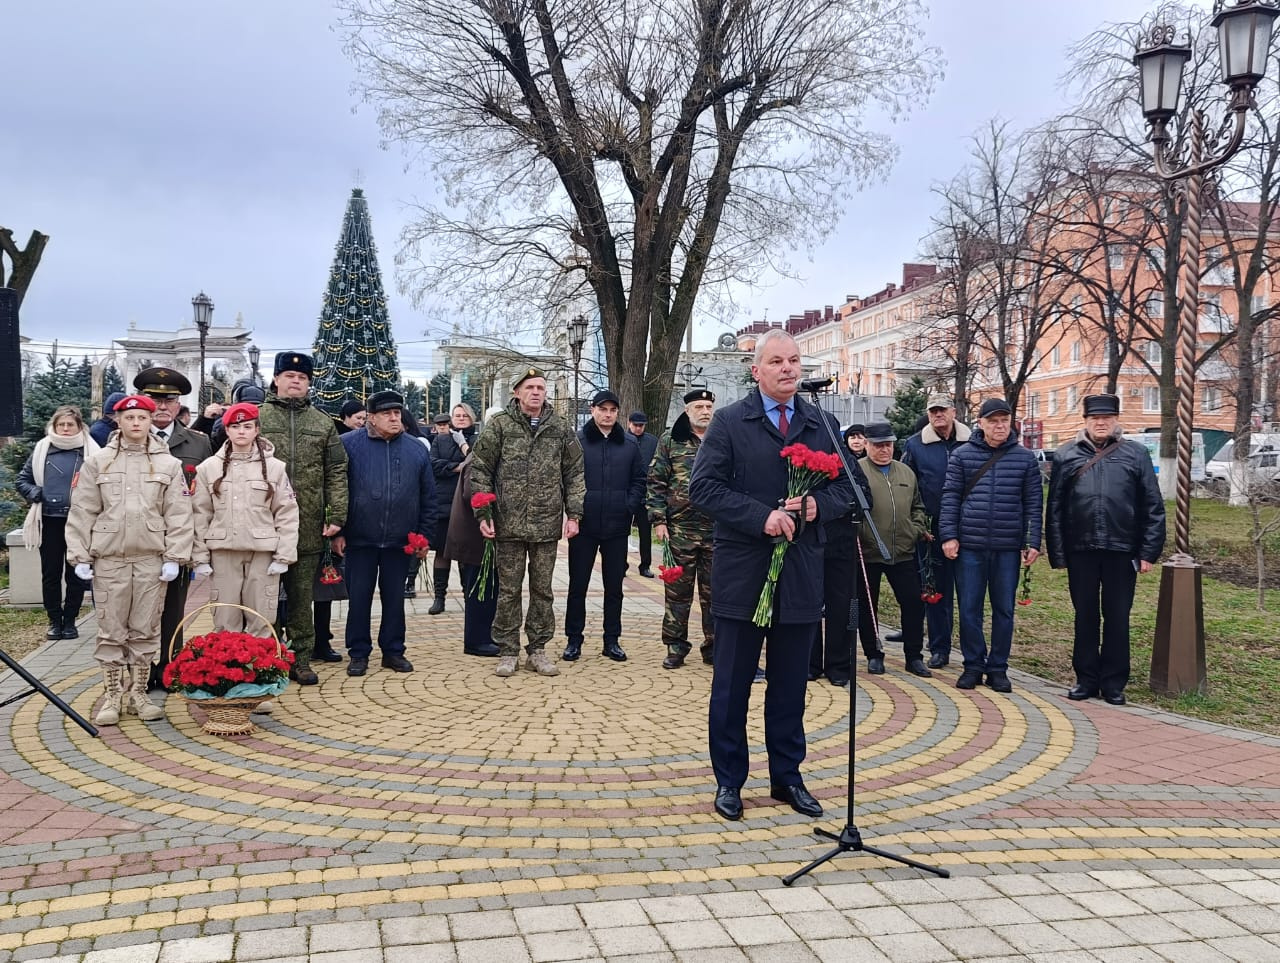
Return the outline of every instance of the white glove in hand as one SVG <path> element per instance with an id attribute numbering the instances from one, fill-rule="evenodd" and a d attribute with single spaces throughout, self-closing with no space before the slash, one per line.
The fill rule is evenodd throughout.
<path id="1" fill-rule="evenodd" d="M 73 568 L 76 576 L 83 581 L 88 581 L 93 579 L 93 571 L 91 565 L 87 563 L 80 563 Z"/>
<path id="2" fill-rule="evenodd" d="M 171 582 L 177 578 L 179 571 L 179 566 L 177 562 L 171 561 L 165 561 L 162 565 L 161 573 L 159 577 L 161 582 Z"/>
<path id="3" fill-rule="evenodd" d="M 267 572 L 268 575 L 278 575 L 283 574 L 288 571 L 289 567 L 287 564 L 277 561 L 272 561 L 268 567 Z"/>
<path id="4" fill-rule="evenodd" d="M 199 578 L 211 575 L 213 571 L 211 565 L 207 563 L 201 563 L 194 568 L 193 572 L 195 577 Z"/>
<path id="5" fill-rule="evenodd" d="M 450 434 L 452 438 L 458 446 L 460 448 L 466 447 L 467 442 L 463 434 L 457 430 L 451 430 Z"/>

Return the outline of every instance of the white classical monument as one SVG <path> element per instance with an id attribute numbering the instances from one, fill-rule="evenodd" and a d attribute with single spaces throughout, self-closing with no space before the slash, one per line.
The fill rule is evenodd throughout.
<path id="1" fill-rule="evenodd" d="M 113 344 L 123 352 L 123 360 L 116 363 L 128 390 L 132 390 L 132 380 L 146 364 L 171 367 L 186 376 L 193 386 L 193 392 L 181 400 L 196 413 L 197 407 L 195 394 L 200 389 L 200 332 L 194 324 L 171 331 L 138 328 L 136 322 L 130 322 L 127 336 L 114 339 Z M 214 397 L 229 396 L 230 388 L 237 380 L 251 377 L 252 371 L 248 354 L 253 331 L 244 329 L 242 315 L 237 314 L 233 327 L 209 325 L 205 341 L 204 355 L 206 373 L 219 365 L 227 370 L 226 384 L 206 377 L 206 383 Z"/>

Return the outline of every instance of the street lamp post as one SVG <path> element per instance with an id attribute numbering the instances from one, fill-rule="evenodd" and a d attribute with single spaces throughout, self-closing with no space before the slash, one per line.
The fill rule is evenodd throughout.
<path id="1" fill-rule="evenodd" d="M 1175 553 L 1163 564 L 1151 672 L 1152 690 L 1172 694 L 1204 690 L 1206 677 L 1200 568 L 1190 553 L 1189 529 L 1195 374 L 1194 365 L 1199 301 L 1202 201 L 1205 174 L 1228 160 L 1240 149 L 1254 90 L 1264 75 L 1274 21 L 1280 12 L 1275 0 L 1215 0 L 1212 23 L 1218 34 L 1223 83 L 1229 88 L 1229 110 L 1235 115 L 1230 141 L 1217 153 L 1206 158 L 1206 119 L 1199 108 L 1191 110 L 1187 155 L 1182 163 L 1173 150 L 1168 124 L 1176 113 L 1184 69 L 1192 54 L 1190 44 L 1176 45 L 1173 27 L 1159 25 L 1149 33 L 1149 45 L 1136 52 L 1142 110 L 1148 122 L 1157 176 L 1167 181 L 1185 180 L 1185 216 L 1176 356 L 1177 426 L 1175 513 Z"/>
<path id="2" fill-rule="evenodd" d="M 573 425 L 576 431 L 578 425 L 580 405 L 579 396 L 579 381 L 581 357 L 583 346 L 586 340 L 588 324 L 585 318 L 580 315 L 573 318 L 568 325 L 568 340 L 572 355 L 574 373 L 573 412 Z"/>
<path id="3" fill-rule="evenodd" d="M 205 366 L 206 341 L 214 305 L 212 300 L 201 290 L 192 300 L 194 322 L 199 332 L 200 371 L 197 404 L 197 408 L 202 411 L 206 403 Z"/>
<path id="4" fill-rule="evenodd" d="M 248 355 L 251 367 L 251 378 L 255 386 L 261 386 L 262 382 L 259 370 L 259 364 L 261 352 L 259 347 L 255 344 L 251 344 L 248 349 Z"/>

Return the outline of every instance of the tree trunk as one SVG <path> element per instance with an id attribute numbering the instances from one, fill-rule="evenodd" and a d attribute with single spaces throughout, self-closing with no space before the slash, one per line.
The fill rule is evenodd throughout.
<path id="1" fill-rule="evenodd" d="M 49 240 L 49 236 L 33 230 L 25 248 L 19 249 L 14 242 L 11 229 L 0 227 L 0 286 L 6 286 L 16 291 L 17 307 L 20 308 L 42 256 L 45 247 Z M 12 264 L 7 284 L 4 277 L 3 255 L 8 255 Z"/>

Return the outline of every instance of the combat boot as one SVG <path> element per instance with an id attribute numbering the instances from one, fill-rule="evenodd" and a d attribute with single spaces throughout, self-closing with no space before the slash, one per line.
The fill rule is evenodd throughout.
<path id="1" fill-rule="evenodd" d="M 147 696 L 148 689 L 147 685 L 149 670 L 149 663 L 135 664 L 131 667 L 132 673 L 129 688 L 125 698 L 125 704 L 129 712 L 135 714 L 144 722 L 157 721 L 164 718 L 163 709 L 150 701 Z"/>
<path id="2" fill-rule="evenodd" d="M 125 667 L 117 665 L 103 665 L 103 672 L 105 695 L 102 705 L 94 719 L 95 726 L 113 726 L 118 725 L 121 716 L 125 679 Z"/>
<path id="3" fill-rule="evenodd" d="M 529 654 L 526 665 L 529 670 L 545 676 L 555 676 L 559 675 L 559 669 L 547 655 L 544 649 L 537 649 Z"/>
<path id="4" fill-rule="evenodd" d="M 495 671 L 496 676 L 507 678 L 514 675 L 518 667 L 518 656 L 501 656 L 498 661 Z"/>

